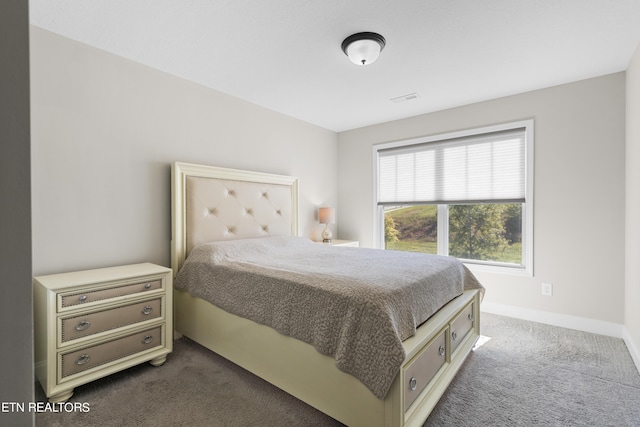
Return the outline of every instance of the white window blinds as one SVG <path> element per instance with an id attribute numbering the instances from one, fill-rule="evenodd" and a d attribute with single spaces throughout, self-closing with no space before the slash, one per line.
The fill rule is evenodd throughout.
<path id="1" fill-rule="evenodd" d="M 417 203 L 442 204 L 471 203 L 524 203 L 526 199 L 525 167 L 526 139 L 525 127 L 497 132 L 385 149 L 378 151 L 378 204 Z"/>

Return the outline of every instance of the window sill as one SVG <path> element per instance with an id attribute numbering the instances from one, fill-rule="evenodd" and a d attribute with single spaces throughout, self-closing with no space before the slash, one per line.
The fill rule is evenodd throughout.
<path id="1" fill-rule="evenodd" d="M 524 277 L 533 277 L 533 274 L 530 268 L 522 267 L 517 267 L 483 264 L 468 262 L 463 262 L 463 264 L 473 273 L 479 272 L 484 273 L 489 273 L 500 274 Z"/>

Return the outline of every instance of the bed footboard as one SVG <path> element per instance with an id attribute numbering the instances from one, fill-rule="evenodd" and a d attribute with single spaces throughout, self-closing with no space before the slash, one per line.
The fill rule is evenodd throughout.
<path id="1" fill-rule="evenodd" d="M 310 345 L 279 333 L 271 328 L 226 312 L 201 299 L 176 290 L 174 295 L 176 331 L 206 347 L 328 415 L 350 426 L 420 426 L 429 415 L 469 353 L 479 335 L 479 294 L 477 290 L 467 291 L 449 303 L 422 325 L 414 336 L 404 342 L 407 357 L 385 400 L 377 399 L 365 386 L 353 377 L 337 369 L 332 358 L 319 353 Z"/>

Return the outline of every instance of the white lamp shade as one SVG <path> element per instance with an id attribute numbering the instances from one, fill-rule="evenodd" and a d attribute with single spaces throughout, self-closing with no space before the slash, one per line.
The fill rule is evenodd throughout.
<path id="1" fill-rule="evenodd" d="M 335 209 L 330 207 L 322 207 L 324 208 L 319 208 L 319 223 L 324 224 L 334 224 L 335 222 Z"/>
<path id="2" fill-rule="evenodd" d="M 347 46 L 346 53 L 352 63 L 363 66 L 364 65 L 368 65 L 374 62 L 378 59 L 381 49 L 380 45 L 376 41 L 366 39 L 353 42 Z"/>

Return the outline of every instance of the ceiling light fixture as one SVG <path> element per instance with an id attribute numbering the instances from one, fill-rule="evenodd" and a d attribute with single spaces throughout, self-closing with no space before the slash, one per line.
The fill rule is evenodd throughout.
<path id="1" fill-rule="evenodd" d="M 381 51 L 385 48 L 386 41 L 384 37 L 376 33 L 370 32 L 361 32 L 347 37 L 342 43 L 342 49 L 344 52 L 354 64 L 363 66 L 371 64 L 377 60 Z"/>

